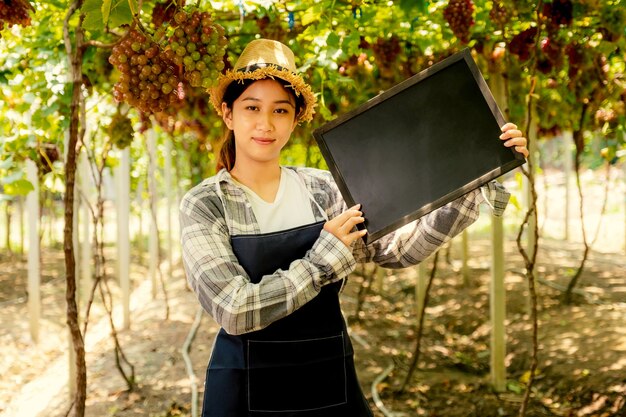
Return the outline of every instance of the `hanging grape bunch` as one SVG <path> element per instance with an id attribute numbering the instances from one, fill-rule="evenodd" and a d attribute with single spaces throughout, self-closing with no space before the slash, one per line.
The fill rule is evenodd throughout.
<path id="1" fill-rule="evenodd" d="M 28 0 L 0 0 L 0 33 L 4 28 L 6 23 L 9 28 L 14 25 L 29 26 L 31 22 L 30 13 L 32 10 L 34 13 L 34 8 Z M 1 32 L 0 37 L 1 39 Z"/>
<path id="2" fill-rule="evenodd" d="M 219 74 L 224 68 L 223 58 L 225 54 L 227 42 L 224 29 L 221 25 L 214 23 L 209 13 L 197 11 L 190 12 L 178 11 L 174 16 L 174 21 L 170 23 L 175 29 L 169 41 L 169 45 L 165 51 L 165 57 L 179 66 L 183 66 L 184 79 L 193 87 L 209 88 L 215 85 Z"/>
<path id="3" fill-rule="evenodd" d="M 182 107 L 189 88 L 209 88 L 215 84 L 225 65 L 224 59 L 227 42 L 223 26 L 213 22 L 209 13 L 195 10 L 186 11 L 178 8 L 169 24 L 158 28 L 154 36 L 134 28 L 114 47 L 109 61 L 118 69 L 120 75 L 113 92 L 115 99 L 119 102 L 123 101 L 137 108 L 144 113 L 152 114 L 168 110 L 175 110 Z M 154 8 L 153 13 L 163 13 L 163 8 Z"/>
<path id="4" fill-rule="evenodd" d="M 489 17 L 492 22 L 499 28 L 505 27 L 509 20 L 509 14 L 505 6 L 499 1 L 494 0 L 492 8 L 489 13 Z"/>
<path id="5" fill-rule="evenodd" d="M 535 46 L 535 38 L 537 35 L 537 27 L 532 27 L 519 33 L 513 37 L 508 46 L 511 53 L 517 55 L 521 61 L 525 61 L 530 58 L 531 53 Z"/>
<path id="6" fill-rule="evenodd" d="M 472 0 L 450 0 L 443 13 L 445 19 L 448 23 L 454 34 L 461 42 L 468 43 L 470 38 L 470 29 L 474 24 L 473 14 L 474 10 L 474 4 Z"/>
<path id="7" fill-rule="evenodd" d="M 146 113 L 153 113 L 162 111 L 183 99 L 184 95 L 180 90 L 180 80 L 177 69 L 171 61 L 164 59 L 160 46 L 135 29 L 131 29 L 127 35 L 113 48 L 109 61 L 113 65 L 119 70 L 120 74 L 118 81 L 114 87 L 113 96 L 119 102 L 124 101 Z"/>
<path id="8" fill-rule="evenodd" d="M 112 142 L 118 149 L 122 150 L 129 147 L 134 137 L 134 129 L 131 120 L 127 116 L 117 112 L 113 117 L 110 124 L 108 126 L 107 131 Z"/>
<path id="9" fill-rule="evenodd" d="M 573 5 L 571 0 L 555 0 L 550 3 L 544 3 L 543 7 L 542 14 L 549 19 L 548 31 L 556 29 L 561 25 L 567 26 L 571 24 L 573 19 Z"/>
<path id="10" fill-rule="evenodd" d="M 164 23 L 168 23 L 173 19 L 175 14 L 177 10 L 177 4 L 176 0 L 166 0 L 161 3 L 156 3 L 153 9 L 152 14 L 152 22 L 157 28 L 162 26 Z M 184 0 L 179 0 L 180 6 L 184 6 Z"/>

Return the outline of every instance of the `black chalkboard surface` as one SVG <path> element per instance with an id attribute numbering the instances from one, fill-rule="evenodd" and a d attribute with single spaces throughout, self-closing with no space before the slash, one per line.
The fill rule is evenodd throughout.
<path id="1" fill-rule="evenodd" d="M 371 242 L 473 190 L 524 163 L 524 157 L 512 149 L 504 147 L 499 137 L 505 121 L 468 49 L 447 58 L 368 101 L 356 109 L 328 123 L 315 131 L 314 136 L 348 207 L 360 202 L 366 221 L 359 228 L 367 228 L 366 242 Z"/>

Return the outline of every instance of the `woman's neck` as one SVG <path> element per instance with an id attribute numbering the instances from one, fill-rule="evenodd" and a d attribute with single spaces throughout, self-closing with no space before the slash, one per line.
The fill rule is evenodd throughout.
<path id="1" fill-rule="evenodd" d="M 270 166 L 264 166 L 248 165 L 238 166 L 236 163 L 230 173 L 235 180 L 249 188 L 266 201 L 273 202 L 278 191 L 280 182 L 281 172 L 280 165 L 277 163 Z"/>

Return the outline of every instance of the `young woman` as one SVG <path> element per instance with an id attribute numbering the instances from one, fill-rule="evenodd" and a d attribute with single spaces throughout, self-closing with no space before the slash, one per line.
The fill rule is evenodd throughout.
<path id="1" fill-rule="evenodd" d="M 202 306 L 222 327 L 216 338 L 206 376 L 203 417 L 277 416 L 320 417 L 373 416 L 359 386 L 353 362 L 353 351 L 340 308 L 338 295 L 345 279 L 354 269 L 357 262 L 375 262 L 385 267 L 399 268 L 417 264 L 478 218 L 480 203 L 487 202 L 499 216 L 508 202 L 508 193 L 495 181 L 366 246 L 361 238 L 366 233 L 354 227 L 365 220 L 358 206 L 347 208 L 329 172 L 308 168 L 283 167 L 279 163 L 280 151 L 287 143 L 297 123 L 310 121 L 314 112 L 315 96 L 296 70 L 294 56 L 288 47 L 278 42 L 262 39 L 251 42 L 244 50 L 233 70 L 221 76 L 219 85 L 211 91 L 211 101 L 229 129 L 218 159 L 218 173 L 190 190 L 181 202 L 182 251 L 188 279 Z M 527 156 L 526 140 L 514 124 L 505 124 L 502 136 L 505 146 L 515 146 L 518 151 Z"/>

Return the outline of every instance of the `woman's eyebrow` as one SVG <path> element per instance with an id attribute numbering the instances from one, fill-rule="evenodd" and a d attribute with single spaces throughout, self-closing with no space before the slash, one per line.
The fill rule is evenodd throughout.
<path id="1" fill-rule="evenodd" d="M 278 100 L 274 101 L 274 104 L 288 104 L 294 108 L 295 108 L 295 105 L 289 100 L 285 99 L 283 100 Z M 246 97 L 242 98 L 242 101 L 248 101 L 261 102 L 262 100 L 258 98 L 252 97 Z"/>

